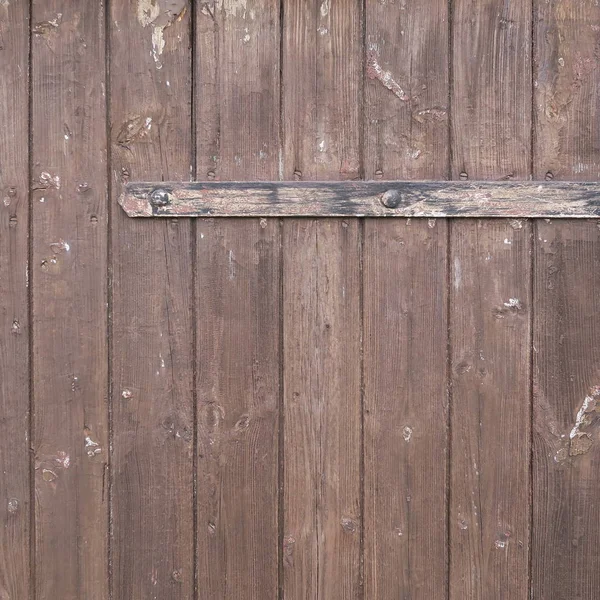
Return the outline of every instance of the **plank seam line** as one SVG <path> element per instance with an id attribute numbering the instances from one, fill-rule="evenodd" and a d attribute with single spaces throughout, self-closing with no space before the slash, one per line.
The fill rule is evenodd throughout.
<path id="1" fill-rule="evenodd" d="M 192 305 L 191 309 L 192 331 L 191 347 L 192 363 L 192 507 L 192 592 L 193 600 L 198 600 L 199 588 L 199 574 L 198 505 L 198 383 L 198 299 L 197 284 L 198 280 L 197 267 L 197 245 L 198 225 L 195 219 L 190 222 L 190 240 L 192 288 L 191 293 Z M 197 50 L 196 27 L 197 12 L 196 3 L 192 1 L 190 9 L 190 24 L 189 28 L 190 46 L 190 108 L 191 132 L 191 154 L 190 175 L 197 179 L 198 159 L 198 138 L 196 102 L 197 98 L 196 55 Z"/>
<path id="2" fill-rule="evenodd" d="M 27 260 L 28 288 L 27 292 L 28 302 L 28 355 L 29 413 L 28 417 L 29 441 L 29 563 L 29 596 L 34 600 L 36 599 L 36 579 L 35 560 L 37 552 L 36 543 L 35 492 L 35 425 L 34 414 L 35 408 L 34 385 L 34 338 L 33 317 L 34 313 L 33 300 L 33 290 L 34 276 L 32 267 L 33 261 L 33 242 L 34 238 L 33 215 L 33 191 L 32 187 L 33 175 L 33 47 L 32 39 L 33 17 L 33 0 L 29 0 L 28 7 L 28 77 L 27 85 L 28 93 L 28 121 L 27 125 L 28 147 L 27 173 L 28 181 L 28 229 Z"/>
<path id="3" fill-rule="evenodd" d="M 105 53 L 105 127 L 106 147 L 107 205 L 107 303 L 107 374 L 108 382 L 107 387 L 108 407 L 108 448 L 107 465 L 108 471 L 107 494 L 107 517 L 108 521 L 107 560 L 108 594 L 110 600 L 114 598 L 113 546 L 114 538 L 113 509 L 113 468 L 114 424 L 113 401 L 114 388 L 113 381 L 113 307 L 112 276 L 113 258 L 112 245 L 113 207 L 112 200 L 114 187 L 112 183 L 112 174 L 113 166 L 112 157 L 111 120 L 111 54 L 111 0 L 106 0 L 104 13 Z"/>

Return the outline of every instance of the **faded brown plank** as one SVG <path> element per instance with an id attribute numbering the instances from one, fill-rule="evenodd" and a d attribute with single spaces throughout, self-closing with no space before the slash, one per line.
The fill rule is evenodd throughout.
<path id="1" fill-rule="evenodd" d="M 197 269 L 196 284 L 198 319 L 197 331 L 198 439 L 198 594 L 200 599 L 275 600 L 278 593 L 278 454 L 280 387 L 279 365 L 280 353 L 280 227 L 277 220 L 217 220 L 200 220 L 196 224 Z M 279 143 L 279 2 L 275 0 L 204 2 L 196 13 L 196 56 L 197 174 L 199 179 L 273 179 L 278 177 Z"/>
<path id="2" fill-rule="evenodd" d="M 402 597 L 447 599 L 447 531 L 448 413 L 446 379 L 447 349 L 446 286 L 447 222 L 440 220 L 401 220 L 383 223 L 369 219 L 365 220 L 364 275 L 364 360 L 365 532 L 364 537 L 365 597 L 387 599 Z M 365 178 L 370 179 L 447 179 L 448 173 L 449 136 L 448 117 L 448 3 L 436 0 L 428 3 L 366 3 L 366 37 Z M 422 197 L 381 212 L 408 216 L 427 213 L 429 217 L 466 209 L 465 195 L 456 188 L 447 195 L 448 205 L 443 209 L 444 200 L 429 198 L 428 193 L 446 195 L 452 184 L 425 184 Z"/>
<path id="3" fill-rule="evenodd" d="M 239 217 L 341 216 L 406 217 L 496 217 L 588 218 L 600 215 L 600 184 L 569 182 L 453 182 L 447 181 L 425 182 L 390 181 L 386 182 L 360 181 L 328 182 L 182 182 L 130 183 L 118 201 L 130 217 L 181 217 L 204 216 Z"/>
<path id="4" fill-rule="evenodd" d="M 564 221 L 554 224 L 538 222 L 535 243 L 535 319 L 534 332 L 535 364 L 534 427 L 534 505 L 533 593 L 538 597 L 554 600 L 565 598 L 594 598 L 600 585 L 600 556 L 597 549 L 600 526 L 599 489 L 597 475 L 600 464 L 598 445 L 598 415 L 596 404 L 600 394 L 600 355 L 597 341 L 600 330 L 597 317 L 600 311 L 600 233 L 595 222 L 578 223 Z"/>
<path id="5" fill-rule="evenodd" d="M 291 0 L 285 4 L 283 28 L 283 137 L 284 141 L 282 175 L 283 180 L 351 180 L 361 178 L 360 142 L 363 60 L 362 35 L 362 5 L 358 0 L 335 2 L 329 0 L 308 4 L 302 0 Z"/>
<path id="6" fill-rule="evenodd" d="M 377 221 L 368 218 L 365 223 L 364 288 L 365 472 L 365 597 L 387 599 L 402 597 L 440 599 L 447 598 L 447 533 L 446 528 L 447 494 L 448 408 L 446 378 L 447 350 L 447 309 L 446 286 L 447 224 L 442 220 L 409 220 Z"/>
<path id="7" fill-rule="evenodd" d="M 530 271 L 531 231 L 528 222 L 509 221 L 471 220 L 452 226 L 450 327 L 451 343 L 452 418 L 450 541 L 451 565 L 450 575 L 451 597 L 475 599 L 528 598 L 528 558 L 530 538 L 529 508 L 530 408 Z"/>
<path id="8" fill-rule="evenodd" d="M 596 446 L 598 431 L 594 408 L 600 377 L 597 337 L 600 246 L 597 225 L 593 221 L 578 223 L 567 221 L 551 224 L 541 221 L 536 224 L 535 248 L 534 401 L 533 505 L 534 543 L 532 555 L 532 594 L 550 600 L 594 597 L 600 587 L 600 556 L 597 549 L 600 527 L 597 499 L 600 493 L 600 484 L 597 477 L 600 455 Z M 598 105 L 598 31 L 600 27 L 600 10 L 594 1 L 535 3 L 535 124 L 534 175 L 540 179 L 596 180 L 600 175 L 600 159 L 597 123 Z"/>
<path id="9" fill-rule="evenodd" d="M 448 106 L 448 2 L 440 0 L 424 2 L 384 2 L 372 0 L 366 2 L 365 28 L 366 36 L 365 129 L 365 175 L 367 179 L 443 179 L 447 177 L 449 145 Z"/>
<path id="10" fill-rule="evenodd" d="M 104 68 L 105 52 L 103 3 L 50 1 L 33 1 L 32 12 L 32 187 L 33 249 L 31 275 L 33 306 L 33 364 L 36 525 L 35 562 L 35 598 L 77 600 L 84 598 L 100 600 L 108 599 L 108 499 L 106 473 L 108 455 L 107 354 L 107 154 Z"/>
<path id="11" fill-rule="evenodd" d="M 200 599 L 225 598 L 236 599 L 253 598 L 276 599 L 278 586 L 278 494 L 279 336 L 279 270 L 280 226 L 276 220 L 252 220 L 243 222 L 208 219 L 198 221 L 198 252 L 197 296 L 198 308 L 198 551 L 199 595 Z"/>
<path id="12" fill-rule="evenodd" d="M 451 226 L 451 264 L 453 269 L 450 302 L 450 348 L 452 360 L 450 555 L 450 598 L 491 599 L 529 597 L 530 492 L 530 417 L 529 320 L 530 226 L 525 222 L 495 221 L 454 221 Z M 497 0 L 459 0 L 452 5 L 453 83 L 451 93 L 452 117 L 452 178 L 526 179 L 531 175 L 531 7 L 524 3 L 504 3 Z"/>
<path id="13" fill-rule="evenodd" d="M 598 72 L 599 50 L 600 8 L 594 0 L 582 0 L 574 4 L 568 0 L 558 0 L 551 3 L 534 0 L 535 92 L 534 114 L 535 122 L 534 173 L 535 179 L 592 180 L 600 179 L 600 154 L 598 150 L 598 137 L 597 120 L 600 107 L 597 88 L 600 78 Z"/>
<path id="14" fill-rule="evenodd" d="M 191 222 L 133 222 L 115 208 L 121 185 L 127 178 L 189 179 L 191 158 L 190 13 L 183 3 L 161 3 L 112 2 L 110 17 L 110 100 L 114 213 L 112 221 L 112 374 L 113 378 L 112 543 L 113 594 L 115 600 L 138 598 L 191 599 L 194 587 L 193 494 L 193 350 Z"/>
<path id="15" fill-rule="evenodd" d="M 452 108 L 452 179 L 526 179 L 530 177 L 531 149 L 531 116 L 532 96 L 531 73 L 531 6 L 525 2 L 506 3 L 501 0 L 455 0 L 452 4 L 452 67 L 453 71 L 451 95 Z"/>
<path id="16" fill-rule="evenodd" d="M 360 293 L 359 222 L 335 220 L 293 220 L 284 222 L 284 456 L 285 460 L 284 497 L 284 598 L 357 598 L 359 591 L 359 548 L 361 525 L 359 485 L 360 471 L 360 343 Z"/>
<path id="17" fill-rule="evenodd" d="M 0 122 L 0 240 L 0 445 L 0 598 L 30 598 L 30 513 L 29 392 L 28 245 L 28 224 L 29 214 L 28 191 L 28 98 L 29 6 L 26 1 L 0 4 Z"/>
<path id="18" fill-rule="evenodd" d="M 360 483 L 361 447 L 360 351 L 361 335 L 360 302 L 360 223 L 355 220 L 285 220 L 283 224 L 284 387 L 283 596 L 288 600 L 311 598 L 357 598 L 361 589 L 361 548 L 362 526 Z M 296 0 L 285 4 L 283 30 L 283 179 L 351 180 L 361 177 L 362 73 L 362 7 L 359 1 L 306 3 Z"/>

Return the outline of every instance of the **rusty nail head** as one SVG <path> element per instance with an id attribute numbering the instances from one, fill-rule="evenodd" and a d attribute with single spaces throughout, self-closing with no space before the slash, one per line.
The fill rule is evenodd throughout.
<path id="1" fill-rule="evenodd" d="M 396 208 L 402 201 L 402 194 L 397 190 L 388 190 L 382 194 L 381 198 L 381 202 L 385 207 L 390 208 Z"/>
<path id="2" fill-rule="evenodd" d="M 150 203 L 154 206 L 167 206 L 170 202 L 170 198 L 169 194 L 166 190 L 162 189 L 155 189 L 150 195 Z"/>

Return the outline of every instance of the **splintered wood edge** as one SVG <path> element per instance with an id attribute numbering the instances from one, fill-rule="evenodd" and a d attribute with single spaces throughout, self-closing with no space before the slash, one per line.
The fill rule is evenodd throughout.
<path id="1" fill-rule="evenodd" d="M 600 184 L 596 182 L 449 182 L 354 181 L 350 182 L 247 182 L 128 183 L 118 201 L 129 217 L 417 217 L 518 218 L 595 218 L 600 216 Z"/>

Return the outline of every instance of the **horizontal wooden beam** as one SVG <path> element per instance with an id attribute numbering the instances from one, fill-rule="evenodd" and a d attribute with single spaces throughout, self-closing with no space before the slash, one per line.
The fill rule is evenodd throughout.
<path id="1" fill-rule="evenodd" d="M 595 182 L 458 182 L 349 181 L 343 182 L 228 182 L 128 183 L 119 202 L 130 217 L 404 217 L 500 217 L 523 218 L 591 218 L 600 216 L 600 184 Z"/>

